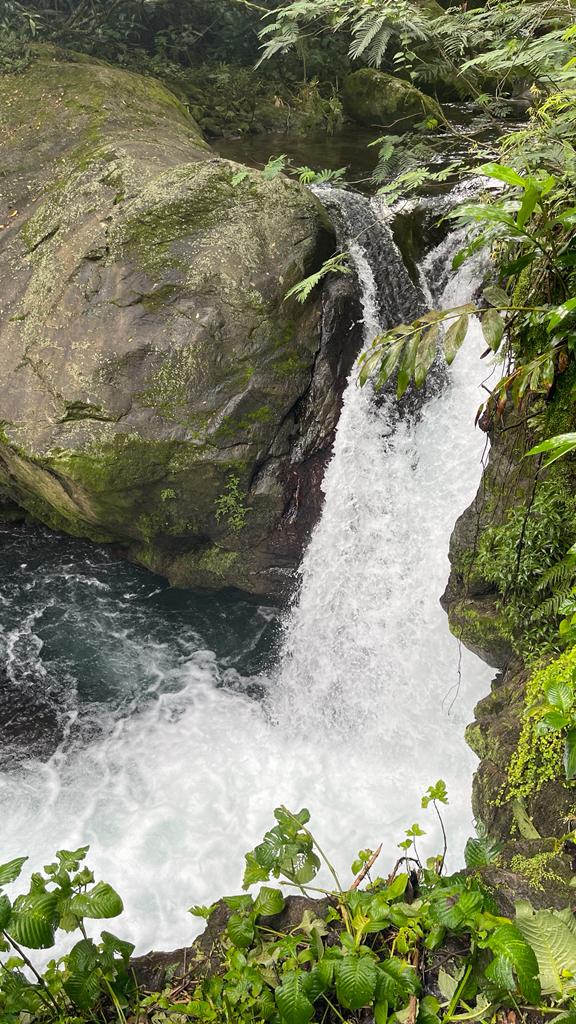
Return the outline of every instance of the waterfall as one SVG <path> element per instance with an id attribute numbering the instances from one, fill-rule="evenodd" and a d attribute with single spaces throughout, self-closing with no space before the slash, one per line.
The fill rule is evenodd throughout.
<path id="1" fill-rule="evenodd" d="M 228 607 L 214 605 L 212 622 L 181 632 L 178 616 L 165 614 L 161 630 L 150 616 L 149 582 L 107 556 L 94 555 L 89 565 L 75 563 L 67 547 L 52 575 L 59 586 L 40 595 L 37 570 L 28 578 L 29 551 L 14 576 L 34 610 L 12 628 L 13 651 L 26 630 L 27 646 L 40 666 L 46 634 L 37 644 L 40 620 L 48 613 L 54 631 L 54 604 L 65 580 L 69 602 L 91 587 L 90 629 L 95 638 L 84 663 L 109 658 L 111 689 L 126 689 L 115 711 L 94 703 L 91 726 L 74 745 L 63 742 L 48 760 L 30 758 L 19 769 L 0 772 L 3 860 L 29 852 L 31 869 L 44 862 L 56 847 L 92 846 L 90 864 L 123 894 L 127 914 L 113 929 L 136 942 L 139 950 L 174 947 L 190 940 L 197 926 L 184 909 L 240 889 L 244 852 L 258 842 L 277 804 L 311 808 L 312 827 L 345 878 L 357 849 L 384 843 L 383 871 L 395 861 L 403 830 L 417 820 L 430 832 L 427 851 L 438 849 L 439 837 L 431 818 L 420 810 L 420 797 L 428 785 L 443 777 L 451 797 L 446 816 L 450 839 L 449 863 L 457 867 L 471 826 L 470 785 L 475 762 L 462 737 L 476 701 L 487 691 L 491 670 L 456 644 L 438 602 L 448 577 L 448 542 L 453 523 L 476 491 L 484 439 L 473 427 L 481 377 L 479 328 L 474 324 L 447 381 L 416 410 L 398 419 L 391 397 L 376 401 L 370 386 L 359 388 L 354 370 L 346 391 L 332 459 L 324 480 L 325 506 L 301 566 L 299 594 L 285 621 L 277 667 L 250 680 L 214 646 Z M 382 326 L 420 311 L 424 297 L 406 272 L 379 200 L 330 191 L 325 200 L 341 210 L 342 244 L 350 249 L 362 288 L 366 340 Z M 435 296 L 455 241 L 448 239 L 421 264 L 423 288 Z M 473 285 L 467 270 L 444 284 L 444 302 L 468 301 Z M 241 612 L 257 638 L 266 629 L 266 609 Z M 146 698 L 125 678 L 133 673 Z M 69 638 L 72 611 L 62 619 Z M 70 705 L 67 722 L 79 713 Z M 68 681 L 73 653 L 67 652 Z"/>

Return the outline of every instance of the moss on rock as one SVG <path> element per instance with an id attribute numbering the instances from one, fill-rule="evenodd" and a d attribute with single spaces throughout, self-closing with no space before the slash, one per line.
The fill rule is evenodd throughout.
<path id="1" fill-rule="evenodd" d="M 342 100 L 345 111 L 349 117 L 361 124 L 389 128 L 393 126 L 397 130 L 408 129 L 416 123 L 431 118 L 441 120 L 443 115 L 438 103 L 409 83 L 384 72 L 370 68 L 363 68 L 347 76 L 343 83 Z"/>
<path id="2" fill-rule="evenodd" d="M 120 543 L 129 555 L 183 585 L 236 586 L 272 594 L 286 588 L 287 568 L 296 566 L 310 523 L 297 513 L 290 533 L 281 530 L 284 515 L 298 489 L 299 464 L 292 461 L 292 439 L 299 437 L 299 458 L 304 464 L 324 449 L 337 417 L 340 381 L 322 351 L 320 294 L 306 307 L 283 301 L 286 290 L 333 253 L 334 237 L 321 205 L 308 191 L 281 176 L 271 181 L 255 170 L 238 180 L 239 165 L 214 157 L 182 103 L 158 82 L 88 59 L 79 60 L 48 47 L 23 72 L 0 77 L 3 186 L 14 215 L 0 238 L 0 273 L 6 282 L 0 331 L 4 370 L 0 386 L 0 417 L 5 424 L 0 450 L 0 480 L 6 496 L 51 527 L 95 540 Z M 253 489 L 246 525 L 231 536 L 215 510 L 232 471 L 247 494 Z M 326 421 L 306 435 L 306 403 L 317 372 Z"/>

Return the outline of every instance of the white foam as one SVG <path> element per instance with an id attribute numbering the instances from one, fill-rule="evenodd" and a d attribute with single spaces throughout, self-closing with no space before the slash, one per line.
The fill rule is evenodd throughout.
<path id="1" fill-rule="evenodd" d="M 458 684 L 460 651 L 438 602 L 448 576 L 448 540 L 456 517 L 470 501 L 479 481 L 484 438 L 473 426 L 481 376 L 479 330 L 474 324 L 444 394 L 429 402 L 414 429 L 401 424 L 390 438 L 385 407 L 375 408 L 369 388 L 359 390 L 353 378 L 347 390 L 333 458 L 325 478 L 326 505 L 303 562 L 301 597 L 288 617 L 279 674 L 266 682 L 269 699 L 261 705 L 224 688 L 215 655 L 199 650 L 178 663 L 178 692 L 163 692 L 144 710 L 122 720 L 78 755 L 56 755 L 47 765 L 29 764 L 20 775 L 0 775 L 0 809 L 4 859 L 29 851 L 33 868 L 58 848 L 91 843 L 90 864 L 123 894 L 127 913 L 113 929 L 136 942 L 138 949 L 171 948 L 190 940 L 199 924 L 185 913 L 189 904 L 209 902 L 240 887 L 244 854 L 271 823 L 273 806 L 310 807 L 314 830 L 344 876 L 357 849 L 384 841 L 388 864 L 394 860 L 403 829 L 416 820 L 426 823 L 419 799 L 426 786 L 443 776 L 451 797 L 447 814 L 453 864 L 457 863 L 471 826 L 470 787 L 475 761 L 462 736 L 474 704 L 486 691 L 491 671 L 466 651 L 462 653 L 462 682 L 451 714 L 449 708 Z M 165 649 L 143 640 L 137 657 L 150 659 L 149 678 L 171 671 Z M 365 321 L 373 330 L 376 315 L 368 262 L 357 262 L 365 286 Z M 462 278 L 456 292 L 463 301 L 469 297 L 469 282 Z"/>

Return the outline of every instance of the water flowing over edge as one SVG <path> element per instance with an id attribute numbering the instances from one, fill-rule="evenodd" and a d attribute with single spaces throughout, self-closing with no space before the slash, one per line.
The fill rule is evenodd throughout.
<path id="1" fill-rule="evenodd" d="M 439 777 L 446 779 L 451 800 L 447 815 L 454 866 L 471 829 L 470 782 L 475 761 L 462 736 L 476 701 L 486 692 L 492 672 L 452 638 L 438 600 L 448 577 L 448 540 L 455 519 L 472 497 L 479 479 L 484 438 L 473 426 L 481 376 L 479 329 L 474 324 L 444 388 L 425 402 L 419 414 L 398 420 L 392 399 L 375 402 L 370 388 L 359 389 L 353 373 L 347 388 L 332 459 L 324 480 L 325 508 L 302 564 L 300 594 L 287 619 L 278 671 L 261 682 L 268 694 L 263 705 L 224 687 L 213 653 L 207 649 L 179 662 L 180 689 L 162 692 L 148 711 L 119 719 L 112 730 L 71 756 L 61 751 L 46 763 L 32 762 L 20 773 L 0 775 L 0 801 L 5 858 L 29 851 L 32 868 L 56 848 L 92 844 L 90 861 L 124 896 L 127 914 L 118 930 L 144 950 L 189 942 L 197 926 L 184 912 L 191 903 L 207 903 L 240 887 L 243 852 L 259 840 L 277 803 L 311 808 L 313 828 L 344 874 L 358 848 L 382 842 L 391 862 L 404 828 L 416 820 L 435 831 L 419 809 L 421 792 Z M 346 206 L 348 241 L 362 287 L 366 338 L 417 300 L 417 292 L 403 267 L 378 200 L 350 196 L 336 200 Z M 474 285 L 469 269 L 452 278 L 445 274 L 454 240 L 447 239 L 420 267 L 431 300 L 441 291 L 444 305 L 468 300 Z M 430 853 L 439 841 L 432 835 L 428 847 Z"/>

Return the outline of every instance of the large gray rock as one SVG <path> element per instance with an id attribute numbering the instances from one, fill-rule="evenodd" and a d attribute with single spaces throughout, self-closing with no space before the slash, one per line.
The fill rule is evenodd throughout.
<path id="1" fill-rule="evenodd" d="M 3 283 L 0 335 L 3 371 L 0 382 L 0 491 L 43 523 L 72 534 L 118 545 L 129 557 L 167 576 L 174 584 L 212 587 L 237 586 L 249 592 L 272 595 L 283 593 L 320 506 L 319 485 L 339 410 L 339 397 L 359 338 L 348 330 L 354 312 L 336 284 L 325 290 L 324 303 L 339 309 L 339 332 L 322 337 L 322 292 L 305 306 L 282 300 L 289 287 L 317 268 L 335 248 L 331 226 L 320 204 L 308 191 L 281 176 L 272 180 L 213 155 L 184 106 L 158 82 L 92 61 L 43 49 L 25 73 L 0 76 L 0 122 L 3 176 L 0 185 L 0 277 Z"/>

